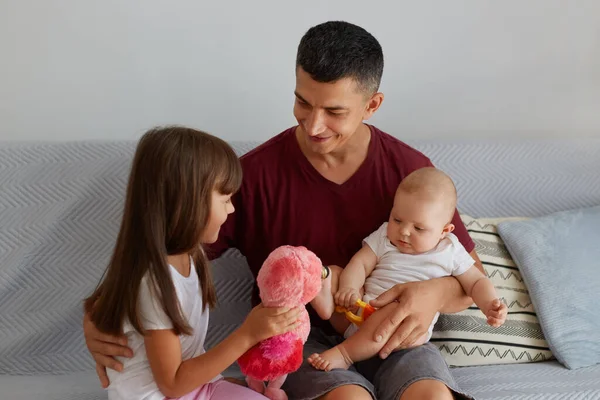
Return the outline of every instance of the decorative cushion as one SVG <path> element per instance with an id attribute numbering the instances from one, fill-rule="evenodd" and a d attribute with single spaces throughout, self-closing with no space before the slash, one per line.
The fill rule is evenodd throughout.
<path id="1" fill-rule="evenodd" d="M 600 363 L 600 309 L 598 305 L 600 298 L 600 206 L 566 211 L 524 221 L 509 221 L 499 224 L 499 232 L 516 263 L 530 292 L 532 301 L 539 313 L 539 321 L 553 353 L 559 361 L 569 369 L 575 369 Z"/>
<path id="2" fill-rule="evenodd" d="M 466 310 L 455 314 L 441 314 L 435 326 L 431 342 L 437 345 L 449 366 L 468 366 L 492 364 L 502 364 L 536 362 L 551 359 L 552 354 L 545 339 L 528 292 L 519 270 L 513 261 L 497 231 L 497 224 L 503 221 L 522 220 L 522 218 L 476 219 L 466 215 L 460 215 L 475 244 L 475 248 L 481 260 L 487 275 L 495 285 L 498 295 L 508 308 L 508 316 L 506 321 L 499 329 L 489 326 L 484 315 L 474 304 Z"/>

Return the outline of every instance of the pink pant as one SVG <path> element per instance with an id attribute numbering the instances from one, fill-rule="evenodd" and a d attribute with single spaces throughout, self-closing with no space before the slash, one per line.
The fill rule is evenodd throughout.
<path id="1" fill-rule="evenodd" d="M 264 400 L 268 398 L 250 389 L 221 379 L 215 382 L 205 384 L 193 391 L 182 397 L 178 398 L 178 400 L 246 400 Z"/>

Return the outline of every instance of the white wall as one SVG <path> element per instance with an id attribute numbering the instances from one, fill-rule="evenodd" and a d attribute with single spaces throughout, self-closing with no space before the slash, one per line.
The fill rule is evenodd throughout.
<path id="1" fill-rule="evenodd" d="M 552 0 L 372 1 L 327 1 L 121 0 L 0 0 L 0 140 L 137 138 L 143 131 L 154 124 L 179 123 L 205 129 L 228 139 L 264 140 L 295 123 L 292 115 L 295 53 L 300 38 L 310 26 L 331 19 L 344 19 L 362 25 L 379 39 L 384 49 L 386 64 L 382 88 L 387 99 L 372 122 L 400 138 L 543 137 L 571 137 L 600 136 L 600 1 Z"/>

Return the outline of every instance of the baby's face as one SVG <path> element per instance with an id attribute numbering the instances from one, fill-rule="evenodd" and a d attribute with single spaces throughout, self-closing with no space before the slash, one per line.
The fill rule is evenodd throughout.
<path id="1" fill-rule="evenodd" d="M 448 213 L 447 206 L 444 202 L 425 200 L 417 194 L 410 194 L 399 191 L 396 195 L 388 223 L 387 232 L 387 237 L 400 252 L 408 254 L 417 254 L 424 253 L 433 249 L 445 235 L 453 230 L 453 225 L 448 223 Z"/>

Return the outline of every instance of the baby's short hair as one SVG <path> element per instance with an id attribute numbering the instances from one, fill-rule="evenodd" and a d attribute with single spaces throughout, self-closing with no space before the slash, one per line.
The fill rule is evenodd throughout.
<path id="1" fill-rule="evenodd" d="M 455 211 L 457 202 L 457 190 L 451 178 L 444 172 L 434 167 L 424 167 L 414 171 L 402 180 L 397 189 L 397 193 L 401 191 L 410 194 L 417 194 L 430 201 L 443 202 L 448 210 L 449 218 L 448 222 L 451 221 Z"/>

